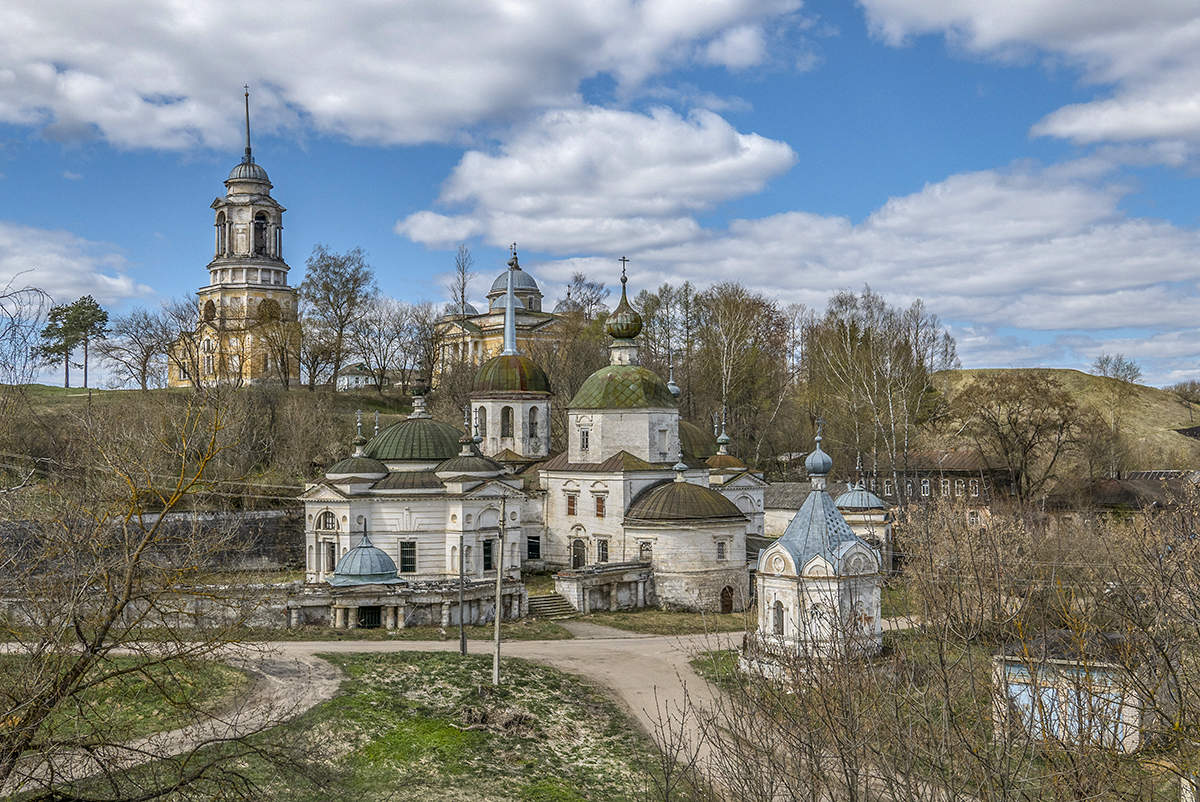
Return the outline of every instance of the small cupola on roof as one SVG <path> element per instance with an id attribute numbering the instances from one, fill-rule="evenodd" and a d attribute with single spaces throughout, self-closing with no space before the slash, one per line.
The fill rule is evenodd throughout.
<path id="1" fill-rule="evenodd" d="M 516 260 L 514 243 L 512 247 L 514 258 L 509 263 L 509 268 L 495 278 L 488 293 L 489 309 L 493 311 L 503 308 L 507 304 L 506 297 L 510 281 L 515 298 L 514 303 L 516 308 L 540 313 L 543 295 L 535 279 L 528 273 L 522 270 Z"/>
<path id="2" fill-rule="evenodd" d="M 716 440 L 718 446 L 717 453 L 706 460 L 707 467 L 714 469 L 742 469 L 747 467 L 743 461 L 729 453 L 728 448 L 731 439 L 726 432 L 726 422 L 725 413 L 722 411 L 720 433 Z"/>
<path id="3" fill-rule="evenodd" d="M 839 509 L 852 510 L 886 510 L 890 509 L 889 505 L 873 493 L 866 489 L 865 483 L 860 480 L 855 484 L 847 486 L 847 491 L 838 496 L 834 502 Z"/>
<path id="4" fill-rule="evenodd" d="M 386 476 L 388 472 L 387 466 L 378 460 L 366 456 L 364 448 L 369 441 L 362 435 L 362 415 L 361 410 L 356 410 L 356 436 L 353 441 L 354 449 L 352 456 L 337 462 L 326 471 L 326 477 L 331 480 L 352 477 L 365 477 L 376 479 Z"/>
<path id="5" fill-rule="evenodd" d="M 674 410 L 677 406 L 676 398 L 661 377 L 639 364 L 638 347 L 635 339 L 641 332 L 643 323 L 640 315 L 630 304 L 627 297 L 626 258 L 622 257 L 621 298 L 616 308 L 608 318 L 605 329 L 613 339 L 610 349 L 610 364 L 594 372 L 581 386 L 569 404 L 570 409 L 661 408 Z"/>
<path id="6" fill-rule="evenodd" d="M 413 399 L 413 412 L 404 420 L 386 427 L 371 438 L 364 448 L 365 456 L 385 462 L 410 462 L 415 463 L 438 462 L 457 456 L 461 432 L 455 426 L 433 419 L 427 411 L 423 395 L 415 395 Z"/>

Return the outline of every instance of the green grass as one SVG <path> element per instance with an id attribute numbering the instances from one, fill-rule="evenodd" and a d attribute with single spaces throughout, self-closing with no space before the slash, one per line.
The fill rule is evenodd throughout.
<path id="1" fill-rule="evenodd" d="M 738 654 L 736 650 L 728 649 L 717 650 L 702 652 L 690 660 L 689 664 L 698 675 L 712 684 L 721 687 L 732 684 L 738 668 Z"/>
<path id="2" fill-rule="evenodd" d="M 443 630 L 439 627 L 426 626 L 389 630 L 382 628 L 345 630 L 321 626 L 310 626 L 294 629 L 260 629 L 248 630 L 240 635 L 240 639 L 250 641 L 303 641 L 406 640 L 453 641 L 459 638 L 457 624 Z M 557 640 L 572 638 L 571 633 L 556 623 L 534 618 L 526 618 L 502 623 L 501 634 L 503 640 Z M 467 638 L 473 640 L 491 640 L 494 634 L 493 624 L 466 627 Z"/>
<path id="3" fill-rule="evenodd" d="M 551 594 L 555 592 L 554 577 L 552 573 L 532 573 L 523 575 L 523 579 L 529 596 Z"/>
<path id="4" fill-rule="evenodd" d="M 754 625 L 754 611 L 728 614 L 667 611 L 649 608 L 639 610 L 592 613 L 575 619 L 601 625 L 644 634 L 673 635 L 703 634 L 717 632 L 741 632 Z"/>
<path id="5" fill-rule="evenodd" d="M 896 577 L 881 589 L 881 597 L 882 617 L 886 619 L 909 616 L 912 612 L 912 601 L 907 587 L 902 578 Z"/>
<path id="6" fill-rule="evenodd" d="M 42 737 L 87 738 L 97 733 L 94 723 L 102 722 L 103 731 L 124 740 L 181 727 L 223 707 L 248 687 L 250 678 L 243 672 L 221 663 L 189 660 L 175 661 L 168 665 L 148 665 L 136 671 L 112 677 L 75 695 L 57 709 L 47 723 Z M 28 672 L 26 657 L 9 655 L 0 657 L 0 682 L 11 688 L 19 687 L 22 675 Z M 98 671 L 126 670 L 139 664 L 133 658 L 117 657 L 105 662 Z"/>
<path id="7" fill-rule="evenodd" d="M 260 736 L 287 742 L 315 765 L 273 765 L 257 754 L 239 761 L 239 771 L 260 786 L 254 798 L 268 800 L 396 800 L 540 800 L 645 800 L 652 769 L 652 745 L 631 719 L 605 693 L 583 679 L 528 661 L 507 658 L 502 665 L 502 687 L 492 687 L 490 657 L 424 653 L 322 655 L 347 673 L 340 694 L 282 728 Z"/>

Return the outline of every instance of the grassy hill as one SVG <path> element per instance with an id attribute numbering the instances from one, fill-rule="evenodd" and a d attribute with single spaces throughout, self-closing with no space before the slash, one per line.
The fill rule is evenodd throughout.
<path id="1" fill-rule="evenodd" d="M 1180 434 L 1177 430 L 1200 425 L 1200 405 L 1189 404 L 1173 392 L 1143 385 L 1132 385 L 1132 392 L 1124 412 L 1123 428 L 1134 450 L 1135 462 L 1131 469 L 1200 468 L 1200 440 Z M 1114 380 L 1070 369 L 1037 368 L 1032 370 L 1051 375 L 1082 406 L 1106 411 Z M 978 376 L 1016 372 L 1012 369 L 964 369 L 939 372 L 934 378 L 935 386 L 949 398 Z"/>

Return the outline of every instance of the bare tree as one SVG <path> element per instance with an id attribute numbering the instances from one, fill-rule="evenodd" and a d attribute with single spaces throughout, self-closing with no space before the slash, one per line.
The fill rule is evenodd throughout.
<path id="1" fill-rule="evenodd" d="M 1107 420 L 1109 431 L 1107 440 L 1105 474 L 1113 479 L 1119 477 L 1128 453 L 1122 431 L 1123 419 L 1129 403 L 1137 391 L 1137 383 L 1143 375 L 1140 366 L 1134 361 L 1119 353 L 1111 354 L 1106 353 L 1097 357 L 1092 366 L 1094 372 L 1105 379 L 1102 413 Z"/>
<path id="2" fill-rule="evenodd" d="M 332 374 L 335 357 L 336 339 L 320 315 L 312 315 L 306 302 L 302 302 L 298 320 L 300 341 L 299 356 L 302 380 L 306 381 L 310 392 L 314 391 L 317 385 L 332 380 L 336 384 L 337 376 Z"/>
<path id="3" fill-rule="evenodd" d="M 377 391 L 382 393 L 388 380 L 388 375 L 402 365 L 406 342 L 405 337 L 410 318 L 410 308 L 394 299 L 376 296 L 359 313 L 346 329 L 347 351 L 363 363 L 372 375 Z"/>
<path id="4" fill-rule="evenodd" d="M 197 319 L 197 312 L 194 300 L 186 297 L 166 301 L 151 321 L 156 330 L 154 336 L 162 342 L 167 343 L 166 350 L 168 364 L 174 366 L 178 374 L 189 381 L 196 390 L 203 387 L 201 343 L 196 335 Z"/>
<path id="5" fill-rule="evenodd" d="M 97 343 L 97 350 L 103 359 L 112 377 L 121 385 L 134 384 L 144 391 L 163 384 L 168 351 L 172 341 L 162 339 L 162 327 L 154 314 L 143 308 L 135 308 L 128 313 L 112 319 L 107 337 Z"/>

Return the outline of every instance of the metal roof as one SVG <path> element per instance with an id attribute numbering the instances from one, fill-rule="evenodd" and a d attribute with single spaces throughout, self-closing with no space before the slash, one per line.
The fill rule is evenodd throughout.
<path id="1" fill-rule="evenodd" d="M 645 489 L 634 498 L 625 516 L 626 522 L 639 520 L 645 521 L 745 520 L 745 515 L 724 495 L 707 487 L 684 481 L 668 480 Z"/>
<path id="2" fill-rule="evenodd" d="M 808 496 L 777 542 L 788 551 L 799 571 L 815 556 L 820 555 L 833 566 L 835 571 L 840 570 L 840 562 L 848 544 L 859 543 L 871 550 L 869 544 L 859 538 L 846 522 L 829 494 L 823 490 L 814 490 Z"/>
<path id="3" fill-rule="evenodd" d="M 716 442 L 706 429 L 681 418 L 678 425 L 678 432 L 681 448 L 684 453 L 684 457 L 702 461 L 716 454 L 717 450 Z"/>
<path id="4" fill-rule="evenodd" d="M 501 393 L 524 392 L 550 393 L 551 389 L 547 375 L 537 363 L 527 356 L 517 354 L 494 356 L 479 367 L 474 380 L 473 394 L 480 393 Z"/>
<path id="5" fill-rule="evenodd" d="M 345 475 L 349 474 L 366 475 L 376 474 L 385 476 L 388 472 L 388 467 L 378 460 L 367 457 L 349 457 L 338 462 L 328 468 L 326 472 L 327 475 Z"/>
<path id="6" fill-rule="evenodd" d="M 397 575 L 396 565 L 390 556 L 380 549 L 374 546 L 367 533 L 364 532 L 361 540 L 338 561 L 333 577 L 329 581 L 329 585 L 342 586 L 364 584 L 390 584 L 402 582 Z"/>
<path id="7" fill-rule="evenodd" d="M 776 482 L 768 485 L 764 489 L 764 507 L 775 509 L 793 509 L 798 510 L 812 490 L 811 482 Z"/>
<path id="8" fill-rule="evenodd" d="M 270 183 L 267 173 L 264 168 L 252 161 L 248 161 L 244 159 L 231 170 L 227 181 L 244 180 L 250 180 Z"/>
<path id="9" fill-rule="evenodd" d="M 568 405 L 568 409 L 658 408 L 676 408 L 676 401 L 661 377 L 641 365 L 608 365 L 594 372 L 583 384 Z"/>
<path id="10" fill-rule="evenodd" d="M 663 466 L 648 462 L 626 451 L 622 450 L 602 461 L 597 463 L 570 463 L 567 458 L 567 452 L 561 452 L 541 464 L 540 469 L 547 471 L 566 471 L 608 473 L 632 471 L 663 470 Z"/>
<path id="11" fill-rule="evenodd" d="M 390 474 L 374 484 L 372 489 L 379 490 L 406 490 L 439 489 L 443 487 L 443 483 L 434 471 L 399 471 Z"/>
<path id="12" fill-rule="evenodd" d="M 462 432 L 454 426 L 426 417 L 410 417 L 387 427 L 374 436 L 367 444 L 364 450 L 366 456 L 385 461 L 416 461 L 445 460 L 457 455 Z"/>
<path id="13" fill-rule="evenodd" d="M 837 507 L 843 509 L 866 510 L 886 510 L 891 507 L 874 494 L 866 489 L 864 484 L 860 481 L 855 485 L 848 487 L 847 491 L 838 496 L 835 501 Z"/>
<path id="14" fill-rule="evenodd" d="M 527 290 L 539 290 L 536 280 L 528 273 L 518 267 L 513 270 L 513 285 L 514 291 Z M 503 294 L 507 291 L 508 270 L 506 269 L 493 281 L 489 295 L 494 291 Z"/>

